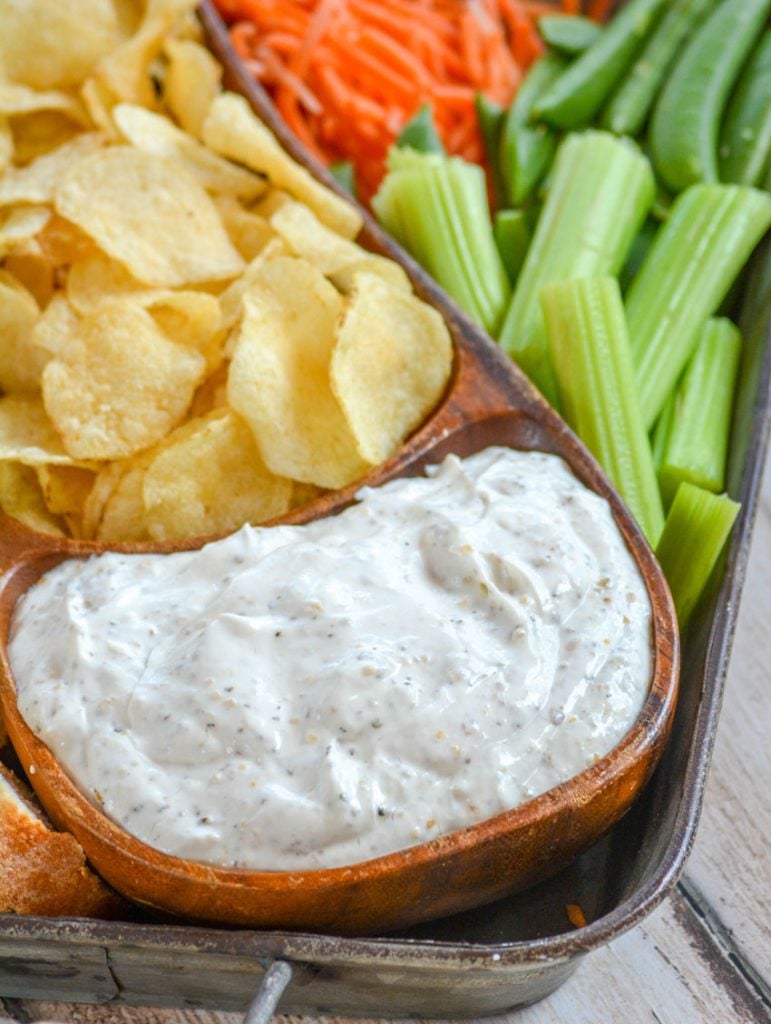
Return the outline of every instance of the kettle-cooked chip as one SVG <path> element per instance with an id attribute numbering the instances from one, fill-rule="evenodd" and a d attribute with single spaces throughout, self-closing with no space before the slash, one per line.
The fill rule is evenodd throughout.
<path id="1" fill-rule="evenodd" d="M 342 237 L 321 223 L 312 211 L 304 204 L 291 201 L 281 205 L 271 216 L 269 223 L 295 254 L 311 262 L 341 290 L 348 291 L 351 287 L 354 272 L 369 270 L 378 274 L 396 286 L 411 292 L 412 288 L 408 276 L 401 266 L 394 261 L 367 251 L 357 244 Z"/>
<path id="2" fill-rule="evenodd" d="M 54 294 L 55 289 L 54 274 L 54 268 L 39 254 L 18 253 L 12 250 L 4 262 L 4 269 L 29 291 L 33 296 L 41 309 L 47 306 Z"/>
<path id="3" fill-rule="evenodd" d="M 240 197 L 246 200 L 254 200 L 266 190 L 267 186 L 264 178 L 233 164 L 209 150 L 195 139 L 175 126 L 167 117 L 133 104 L 119 104 L 113 108 L 112 117 L 120 133 L 128 143 L 146 152 L 177 161 L 188 169 L 204 188 L 212 192 L 217 192 Z"/>
<path id="4" fill-rule="evenodd" d="M 169 340 L 145 309 L 126 299 L 100 307 L 81 321 L 77 337 L 60 355 L 49 362 L 43 373 L 43 396 L 46 409 L 70 454 L 77 459 L 112 459 L 123 458 L 150 446 L 168 433 L 183 417 L 191 402 L 194 390 L 205 374 L 206 360 L 198 352 Z"/>
<path id="5" fill-rule="evenodd" d="M 38 306 L 33 296 L 11 275 L 0 269 L 0 389 L 6 392 L 26 392 L 39 390 L 40 375 L 47 359 L 46 355 L 33 344 L 33 333 L 39 314 Z"/>
<path id="6" fill-rule="evenodd" d="M 57 465 L 72 465 L 74 460 L 65 450 L 49 418 L 39 397 L 27 395 L 9 395 L 0 397 L 0 460 L 12 460 L 26 465 L 35 466 L 44 464 Z"/>
<path id="7" fill-rule="evenodd" d="M 207 293 L 192 291 L 160 291 L 154 295 L 149 294 L 141 301 L 152 314 L 156 322 L 170 339 L 200 352 L 206 360 L 206 375 L 210 374 L 221 364 L 223 357 L 223 343 L 226 333 L 221 327 L 221 312 L 219 303 L 216 297 Z"/>
<path id="8" fill-rule="evenodd" d="M 240 254 L 246 261 L 250 261 L 264 249 L 268 242 L 277 237 L 276 233 L 265 218 L 250 210 L 246 210 L 234 196 L 224 195 L 215 196 L 215 203 L 225 228 L 231 240 Z"/>
<path id="9" fill-rule="evenodd" d="M 69 268 L 66 284 L 67 299 L 74 310 L 81 314 L 90 312 L 106 302 L 121 298 L 137 298 L 155 291 L 132 276 L 121 263 L 111 259 L 97 250 L 92 254 L 76 261 Z"/>
<path id="10" fill-rule="evenodd" d="M 274 475 L 265 465 L 250 429 L 237 414 L 228 409 L 222 409 L 187 424 L 177 432 L 180 436 L 176 444 L 171 434 L 144 473 L 143 492 L 148 532 L 153 539 L 162 540 L 232 531 L 246 522 L 258 523 L 282 514 L 288 509 L 292 492 L 292 482 Z"/>
<path id="11" fill-rule="evenodd" d="M 419 425 L 440 399 L 449 378 L 452 362 L 452 346 L 448 329 L 439 313 L 413 295 L 394 287 L 379 276 L 364 272 L 356 275 L 354 291 L 343 320 L 331 362 L 332 388 L 355 436 L 360 454 L 370 462 L 377 463 L 388 457 L 413 429 Z"/>
<path id="12" fill-rule="evenodd" d="M 28 205 L 13 208 L 0 225 L 0 258 L 24 242 L 37 236 L 45 227 L 51 217 L 51 210 L 44 206 Z"/>
<path id="13" fill-rule="evenodd" d="M 0 174 L 2 174 L 12 162 L 14 155 L 14 139 L 9 120 L 5 116 L 0 116 Z"/>
<path id="14" fill-rule="evenodd" d="M 81 161 L 83 157 L 97 150 L 104 142 L 103 136 L 97 133 L 81 133 L 50 152 L 38 157 L 25 167 L 10 167 L 0 180 L 0 206 L 21 203 L 52 203 L 56 187 L 68 170 Z"/>
<path id="15" fill-rule="evenodd" d="M 95 472 L 84 468 L 73 466 L 59 466 L 47 464 L 35 467 L 38 480 L 47 509 L 51 514 L 63 517 L 71 534 L 76 537 L 83 537 L 82 524 L 84 506 L 96 478 Z"/>
<path id="16" fill-rule="evenodd" d="M 264 174 L 277 186 L 308 205 L 322 222 L 346 238 L 355 238 L 362 226 L 362 217 L 353 205 L 314 179 L 306 169 L 294 162 L 281 147 L 272 133 L 254 114 L 244 97 L 225 91 L 213 101 L 203 126 L 203 138 L 205 143 L 220 154 Z"/>
<path id="17" fill-rule="evenodd" d="M 0 79 L 0 114 L 8 116 L 28 114 L 40 111 L 57 111 L 67 115 L 74 121 L 84 126 L 87 124 L 86 113 L 81 103 L 71 94 L 58 90 L 37 90 L 24 85 Z"/>
<path id="18" fill-rule="evenodd" d="M 235 277 L 243 268 L 243 261 L 228 238 L 212 201 L 200 184 L 179 164 L 128 146 L 109 146 L 82 159 L 66 174 L 56 190 L 56 209 L 60 215 L 76 224 L 96 241 L 102 250 L 123 264 L 136 279 L 151 285 L 174 287 Z"/>
<path id="19" fill-rule="evenodd" d="M 135 542 L 149 539 L 145 517 L 145 509 L 143 499 L 143 481 L 146 468 L 150 461 L 149 453 L 142 453 L 122 463 L 123 470 L 105 501 L 95 535 L 98 540 L 107 542 L 122 541 Z"/>
<path id="20" fill-rule="evenodd" d="M 0 66 L 8 79 L 39 89 L 65 88 L 79 84 L 101 57 L 119 45 L 124 38 L 116 5 L 110 0 L 70 0 L 53 3 L 49 0 L 4 0 L 2 7 L 2 26 L 0 32 Z"/>
<path id="21" fill-rule="evenodd" d="M 59 291 L 55 293 L 35 324 L 32 339 L 33 345 L 44 352 L 46 357 L 40 356 L 46 364 L 50 356 L 63 354 L 77 338 L 80 324 L 80 319 L 68 302 L 63 292 Z"/>
<path id="22" fill-rule="evenodd" d="M 337 321 L 342 311 L 342 297 L 314 266 L 296 258 L 280 257 L 264 261 L 250 289 L 243 296 L 244 311 L 228 378 L 228 402 L 250 425 L 267 466 L 278 475 L 329 488 L 339 488 L 360 476 L 368 467 L 357 451 L 355 440 L 329 384 L 329 366 Z"/>
<path id="23" fill-rule="evenodd" d="M 0 509 L 8 515 L 20 521 L 32 529 L 45 533 L 60 536 L 64 534 L 62 522 L 48 511 L 34 470 L 28 466 L 13 461 L 0 461 Z"/>
<path id="24" fill-rule="evenodd" d="M 168 62 L 163 84 L 164 101 L 183 129 L 200 138 L 204 121 L 212 102 L 220 91 L 222 69 L 209 51 L 194 41 L 174 39 L 167 42 L 164 49 Z"/>

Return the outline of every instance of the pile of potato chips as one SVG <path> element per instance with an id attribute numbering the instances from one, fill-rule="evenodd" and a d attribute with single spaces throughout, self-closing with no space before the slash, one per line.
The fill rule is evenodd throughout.
<path id="1" fill-rule="evenodd" d="M 450 337 L 441 316 L 415 296 L 401 267 L 356 245 L 360 214 L 291 160 L 241 97 L 221 90 L 219 66 L 202 44 L 191 0 L 3 0 L 0 17 L 0 507 L 38 530 L 109 541 L 161 540 L 222 532 L 277 516 L 325 489 L 344 487 L 391 454 L 438 402 L 449 378 L 452 357 Z"/>

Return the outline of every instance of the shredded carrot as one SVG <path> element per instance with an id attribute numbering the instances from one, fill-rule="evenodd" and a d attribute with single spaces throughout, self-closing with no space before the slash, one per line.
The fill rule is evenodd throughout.
<path id="1" fill-rule="evenodd" d="M 614 4 L 614 0 L 590 0 L 587 13 L 590 18 L 600 21 L 606 20 L 610 14 Z"/>
<path id="2" fill-rule="evenodd" d="M 502 105 L 509 104 L 526 70 L 544 49 L 536 30 L 536 19 L 547 12 L 573 13 L 581 7 L 576 0 L 292 0 L 214 0 L 230 26 L 234 47 L 252 74 L 267 87 L 286 122 L 308 148 L 326 163 L 348 159 L 355 165 L 358 196 L 368 202 L 383 177 L 388 148 L 424 102 L 431 105 L 437 130 L 448 152 L 482 163 L 484 150 L 473 104 L 477 92 Z M 592 0 L 590 15 L 603 18 L 610 0 Z"/>

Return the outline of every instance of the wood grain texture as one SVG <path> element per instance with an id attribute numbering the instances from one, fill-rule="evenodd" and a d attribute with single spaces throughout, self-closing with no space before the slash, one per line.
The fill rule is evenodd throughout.
<path id="1" fill-rule="evenodd" d="M 771 769 L 768 758 L 769 706 L 767 685 L 771 604 L 771 460 L 767 466 L 721 722 L 701 827 L 682 889 L 639 927 L 587 957 L 573 978 L 542 1002 L 519 1012 L 495 1017 L 497 1024 L 755 1024 L 768 1020 L 770 1006 L 762 1000 L 769 977 L 771 886 L 766 838 L 771 831 L 767 795 L 771 787 Z M 85 1024 L 243 1024 L 241 1014 L 54 1003 L 10 1000 L 13 1019 L 26 1022 L 55 1021 Z M 299 1024 L 309 1018 L 279 1016 L 276 1024 Z M 343 1024 L 343 1018 L 315 1018 L 323 1024 Z M 694 907 L 694 892 L 702 902 Z"/>

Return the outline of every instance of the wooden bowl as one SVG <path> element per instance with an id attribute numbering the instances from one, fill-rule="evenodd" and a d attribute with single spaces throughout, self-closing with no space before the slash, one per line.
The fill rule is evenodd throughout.
<path id="1" fill-rule="evenodd" d="M 351 503 L 362 484 L 375 485 L 397 476 L 415 475 L 450 452 L 465 456 L 495 444 L 559 454 L 587 486 L 608 500 L 615 520 L 645 582 L 652 608 L 653 682 L 640 714 L 626 737 L 601 761 L 568 781 L 514 809 L 467 828 L 411 848 L 348 867 L 312 871 L 270 872 L 213 867 L 164 854 L 135 839 L 91 804 L 64 772 L 52 753 L 29 729 L 17 709 L 15 688 L 7 654 L 8 631 L 16 599 L 46 571 L 66 559 L 105 551 L 107 545 L 44 536 L 0 515 L 0 705 L 14 748 L 52 822 L 76 836 L 94 867 L 117 891 L 137 902 L 199 921 L 268 928 L 291 928 L 349 934 L 382 932 L 468 909 L 505 896 L 553 874 L 589 846 L 624 814 L 654 769 L 671 726 L 677 691 L 679 656 L 677 622 L 669 591 L 658 564 L 631 516 L 593 458 L 508 358 L 450 301 L 433 281 L 366 216 L 360 242 L 371 250 L 397 259 L 407 269 L 417 293 L 443 313 L 453 338 L 455 355 L 452 377 L 440 405 L 397 454 L 360 481 L 275 521 L 296 523 L 335 513 Z M 226 85 L 244 93 L 296 159 L 327 183 L 327 174 L 308 158 L 278 119 L 264 93 L 240 70 L 221 23 L 206 5 L 201 12 L 215 50 L 227 69 Z M 160 553 L 199 547 L 211 537 L 181 543 L 109 545 L 110 550 Z"/>

